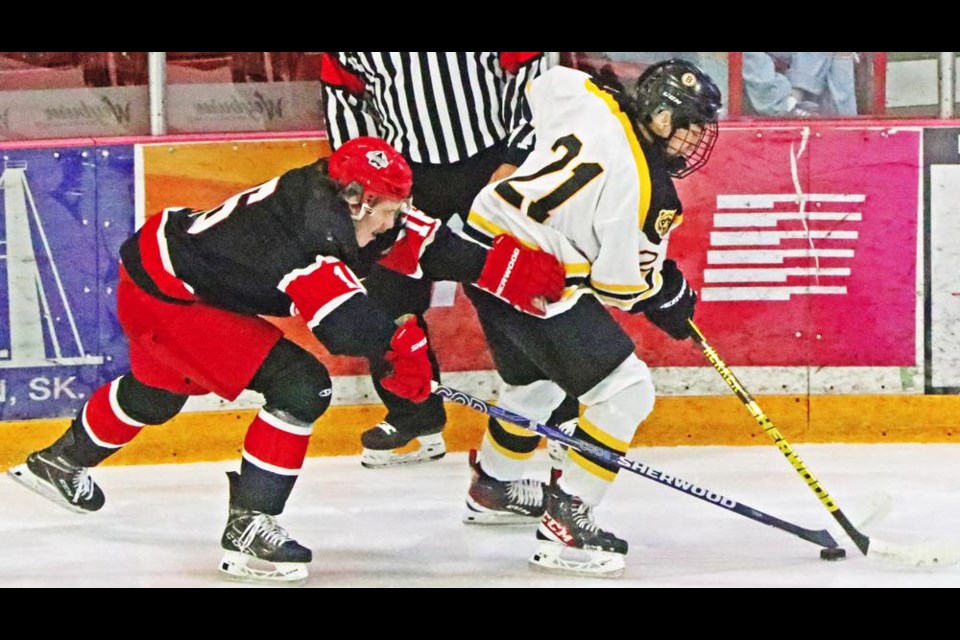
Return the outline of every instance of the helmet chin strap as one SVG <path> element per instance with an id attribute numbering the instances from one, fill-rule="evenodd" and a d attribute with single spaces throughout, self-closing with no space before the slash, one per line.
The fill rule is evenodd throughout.
<path id="1" fill-rule="evenodd" d="M 350 216 L 353 220 L 357 221 L 361 220 L 374 211 L 369 203 L 372 198 L 364 194 L 363 186 L 356 182 L 351 182 L 341 189 L 341 196 L 350 208 Z"/>
<path id="2" fill-rule="evenodd" d="M 364 202 L 359 205 L 359 208 L 355 214 L 351 209 L 351 218 L 356 221 L 362 220 L 374 211 L 371 206 Z M 352 207 L 357 205 L 351 205 Z"/>

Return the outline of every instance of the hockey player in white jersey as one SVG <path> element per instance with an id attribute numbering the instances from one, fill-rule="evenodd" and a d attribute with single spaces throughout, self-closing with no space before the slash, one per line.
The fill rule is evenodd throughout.
<path id="1" fill-rule="evenodd" d="M 634 344 L 605 306 L 642 314 L 676 340 L 688 338 L 697 297 L 674 261 L 666 258 L 669 235 L 682 221 L 683 210 L 672 180 L 688 175 L 706 164 L 716 140 L 721 95 L 714 82 L 694 65 L 674 59 L 648 67 L 629 94 L 606 90 L 581 71 L 556 67 L 528 85 L 528 101 L 537 138 L 536 147 L 512 177 L 486 187 L 475 200 L 464 232 L 487 246 L 497 234 L 510 233 L 525 245 L 549 251 L 565 265 L 566 288 L 562 299 L 548 306 L 545 319 L 519 313 L 483 291 L 469 291 L 504 384 L 498 405 L 543 423 L 567 392 L 587 406 L 574 435 L 619 453 L 626 451 L 637 429 L 654 407 L 654 389 L 647 365 L 634 352 Z M 539 442 L 539 435 L 492 419 L 479 451 L 471 453 L 472 478 L 464 521 L 470 523 L 538 522 L 539 547 L 529 562 L 544 569 L 614 577 L 623 572 L 627 542 L 594 524 L 593 512 L 616 476 L 617 468 L 596 462 L 570 449 L 549 486 L 522 476 Z"/>

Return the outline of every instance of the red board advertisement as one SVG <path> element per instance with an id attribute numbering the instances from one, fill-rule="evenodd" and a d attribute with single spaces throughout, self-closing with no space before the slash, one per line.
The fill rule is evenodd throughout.
<path id="1" fill-rule="evenodd" d="M 916 275 L 919 189 L 921 173 L 919 129 L 821 126 L 760 129 L 724 128 L 707 167 L 677 183 L 685 210 L 684 224 L 673 232 L 669 251 L 700 295 L 695 321 L 729 364 L 764 366 L 912 366 L 916 364 Z M 493 367 L 470 304 L 459 292 L 454 306 L 429 311 L 434 341 L 444 370 L 487 369 Z M 651 326 L 644 317 L 615 313 L 635 340 L 638 355 L 651 366 L 704 366 L 703 356 L 692 342 L 675 342 Z"/>
<path id="2" fill-rule="evenodd" d="M 708 167 L 678 184 L 685 207 L 685 223 L 672 238 L 671 251 L 700 293 L 697 321 L 728 362 L 745 365 L 794 366 L 912 366 L 916 364 L 917 254 L 918 211 L 921 171 L 920 130 L 813 126 L 778 129 L 725 129 Z M 678 348 L 669 353 L 654 349 L 663 359 L 648 357 L 650 364 L 676 365 L 700 363 L 699 353 L 686 358 Z"/>

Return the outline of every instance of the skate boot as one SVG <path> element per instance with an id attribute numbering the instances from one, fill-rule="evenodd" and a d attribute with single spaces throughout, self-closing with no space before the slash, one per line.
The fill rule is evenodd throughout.
<path id="1" fill-rule="evenodd" d="M 287 532 L 276 523 L 273 516 L 257 511 L 236 506 L 234 500 L 239 474 L 228 472 L 231 497 L 227 524 L 221 540 L 221 545 L 225 552 L 220 562 L 219 570 L 235 580 L 290 583 L 304 581 L 308 576 L 306 565 L 312 560 L 312 552 L 291 538 Z"/>
<path id="2" fill-rule="evenodd" d="M 416 436 L 402 433 L 388 422 L 384 421 L 362 433 L 361 442 L 364 447 L 361 459 L 362 466 L 369 468 L 380 468 L 425 462 L 442 458 L 446 452 L 445 442 L 441 432 Z M 410 450 L 403 449 L 415 441 L 420 446 L 416 449 Z"/>
<path id="3" fill-rule="evenodd" d="M 56 455 L 46 448 L 29 454 L 25 463 L 8 469 L 8 475 L 19 483 L 65 508 L 78 513 L 87 513 L 99 510 L 105 502 L 104 493 L 89 475 L 87 468 L 78 465 L 63 456 Z"/>
<path id="4" fill-rule="evenodd" d="M 626 541 L 600 528 L 594 523 L 592 508 L 583 503 L 579 497 L 568 494 L 562 490 L 555 480 L 546 488 L 545 511 L 537 531 L 538 549 L 528 562 L 535 567 L 549 571 L 599 577 L 618 577 L 623 574 L 628 546 Z"/>
<path id="5" fill-rule="evenodd" d="M 472 479 L 466 500 L 466 507 L 463 518 L 463 523 L 472 524 L 503 525 L 508 524 L 535 524 L 544 513 L 544 483 L 533 479 L 526 479 L 511 481 L 502 481 L 494 478 L 485 473 L 477 460 L 477 450 L 471 450 L 469 456 L 472 472 Z"/>

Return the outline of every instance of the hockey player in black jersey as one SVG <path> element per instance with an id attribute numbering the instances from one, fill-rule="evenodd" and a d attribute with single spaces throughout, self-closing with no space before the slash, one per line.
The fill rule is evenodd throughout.
<path id="1" fill-rule="evenodd" d="M 429 397 L 432 374 L 425 334 L 413 320 L 399 326 L 369 302 L 360 278 L 375 262 L 406 275 L 474 283 L 530 314 L 543 315 L 545 302 L 559 300 L 564 286 L 563 268 L 549 253 L 525 248 L 510 236 L 497 237 L 490 250 L 458 236 L 411 206 L 412 173 L 403 157 L 381 139 L 366 137 L 347 142 L 327 159 L 301 167 L 234 196 L 211 210 L 168 209 L 152 217 L 122 247 L 117 314 L 129 343 L 131 371 L 93 392 L 64 435 L 8 472 L 17 482 L 80 514 L 101 509 L 105 495 L 87 472 L 131 441 L 147 425 L 160 425 L 177 415 L 190 395 L 213 393 L 232 401 L 246 388 L 261 393 L 266 400 L 246 432 L 239 473 L 229 472 L 229 517 L 220 543 L 225 550 L 220 571 L 239 578 L 284 581 L 305 580 L 312 553 L 277 524 L 303 463 L 313 425 L 331 403 L 331 381 L 326 368 L 315 357 L 286 338 L 260 315 L 300 315 L 330 353 L 368 357 L 372 374 L 396 395 L 418 402 Z M 269 563 L 266 569 L 250 565 L 252 558 Z"/>

